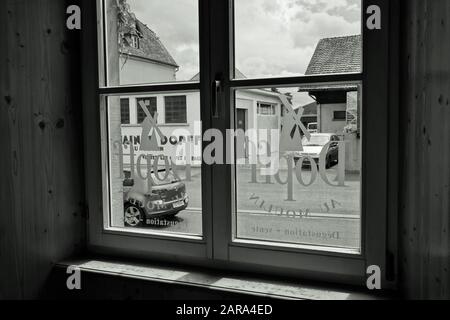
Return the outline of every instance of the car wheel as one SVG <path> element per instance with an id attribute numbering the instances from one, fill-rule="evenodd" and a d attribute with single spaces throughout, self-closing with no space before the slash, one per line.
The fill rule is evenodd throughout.
<path id="1" fill-rule="evenodd" d="M 140 226 L 142 222 L 142 213 L 141 209 L 137 206 L 133 204 L 129 203 L 127 203 L 126 205 L 125 203 L 124 214 L 124 218 L 125 226 L 130 227 L 135 227 L 133 228 Z"/>

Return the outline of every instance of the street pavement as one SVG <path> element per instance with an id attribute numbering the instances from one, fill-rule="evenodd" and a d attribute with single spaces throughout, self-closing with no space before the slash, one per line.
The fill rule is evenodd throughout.
<path id="1" fill-rule="evenodd" d="M 314 245 L 356 249 L 360 249 L 360 184 L 359 175 L 347 174 L 345 187 L 333 187 L 328 185 L 318 177 L 315 183 L 308 187 L 303 186 L 294 179 L 294 201 L 287 201 L 287 186 L 276 183 L 265 184 L 265 177 L 258 177 L 258 183 L 251 183 L 251 170 L 247 168 L 238 168 L 237 173 L 237 216 L 235 220 L 236 235 L 239 239 L 269 241 L 275 241 L 285 243 Z M 190 199 L 189 207 L 172 220 L 154 220 L 148 228 L 171 233 L 194 235 L 202 235 L 201 169 L 192 169 L 192 181 L 185 182 Z M 306 170 L 303 175 L 305 181 L 309 181 L 311 173 Z M 330 178 L 336 175 L 335 169 L 328 170 Z M 281 173 L 281 181 L 285 180 L 285 173 Z"/>

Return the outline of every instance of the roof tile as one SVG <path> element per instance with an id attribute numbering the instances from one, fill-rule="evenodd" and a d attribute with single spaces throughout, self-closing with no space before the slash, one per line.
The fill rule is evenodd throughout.
<path id="1" fill-rule="evenodd" d="M 139 32 L 139 48 L 132 47 L 122 40 L 120 50 L 121 54 L 127 54 L 169 65 L 176 67 L 178 67 L 177 63 L 163 44 L 160 40 L 156 33 L 147 26 L 137 19 L 135 20 L 136 28 Z M 123 29 L 124 33 L 130 33 L 124 30 Z"/>
<path id="2" fill-rule="evenodd" d="M 357 73 L 362 71 L 362 39 L 361 35 L 353 35 L 355 36 L 350 36 L 331 38 L 327 38 L 320 40 L 318 44 L 305 74 L 308 75 L 334 74 L 339 73 Z"/>

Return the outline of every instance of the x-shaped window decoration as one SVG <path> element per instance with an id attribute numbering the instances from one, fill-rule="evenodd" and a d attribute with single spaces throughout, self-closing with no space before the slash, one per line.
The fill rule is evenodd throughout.
<path id="1" fill-rule="evenodd" d="M 147 107 L 143 101 L 139 101 L 139 105 L 143 110 L 146 115 L 146 117 L 142 124 L 142 134 L 141 139 L 142 143 L 141 146 L 141 151 L 154 151 L 152 152 L 161 151 L 158 143 L 156 134 L 158 134 L 161 139 L 164 138 L 164 135 L 159 128 L 157 122 L 158 114 L 156 111 L 153 117 Z M 154 129 L 151 135 L 150 137 L 150 133 Z"/>

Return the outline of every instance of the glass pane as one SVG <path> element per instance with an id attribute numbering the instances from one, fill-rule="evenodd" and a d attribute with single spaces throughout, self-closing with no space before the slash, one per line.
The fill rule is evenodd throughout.
<path id="1" fill-rule="evenodd" d="M 114 86 L 119 85 L 131 85 L 138 84 L 198 80 L 199 68 L 199 41 L 198 18 L 198 0 L 172 0 L 168 1 L 152 0 L 105 0 L 107 61 L 108 73 L 108 85 Z"/>
<path id="2" fill-rule="evenodd" d="M 361 102 L 359 84 L 348 84 L 334 85 L 310 85 L 299 88 L 278 88 L 242 89 L 236 91 L 235 110 L 236 129 L 240 130 L 235 135 L 235 176 L 236 208 L 233 219 L 235 240 L 256 240 L 281 244 L 319 246 L 326 250 L 344 250 L 359 253 L 361 246 L 361 130 L 360 126 Z"/>
<path id="3" fill-rule="evenodd" d="M 283 77 L 337 73 L 361 72 L 362 67 L 361 58 L 362 45 L 361 34 L 361 0 L 235 0 L 235 79 L 256 78 Z"/>
<path id="4" fill-rule="evenodd" d="M 143 232 L 198 236 L 202 236 L 202 174 L 201 170 L 202 152 L 200 113 L 200 95 L 198 91 L 192 92 L 160 93 L 126 96 L 111 96 L 107 98 L 108 112 L 107 116 L 109 157 L 110 207 L 110 227 L 139 229 Z M 170 101 L 171 97 L 184 101 L 184 107 L 173 110 L 167 110 L 166 98 Z M 188 119 L 183 123 L 172 124 L 165 122 L 167 112 L 177 119 Z"/>

